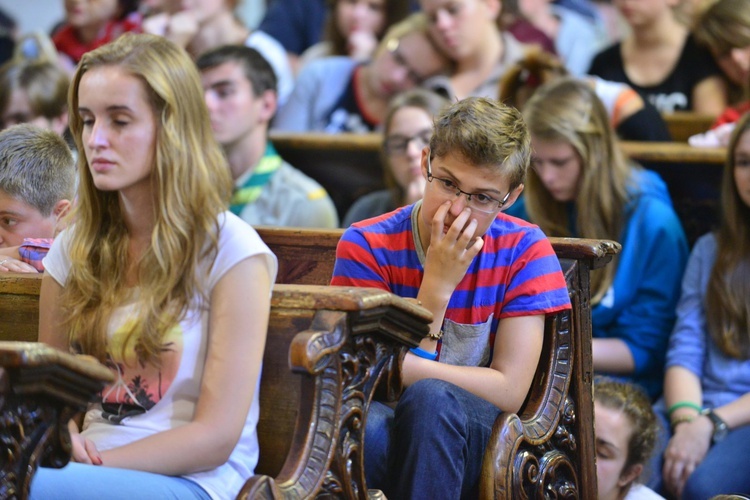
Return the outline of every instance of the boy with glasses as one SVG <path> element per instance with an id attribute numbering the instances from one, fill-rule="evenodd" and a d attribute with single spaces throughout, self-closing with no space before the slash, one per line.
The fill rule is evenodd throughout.
<path id="1" fill-rule="evenodd" d="M 377 218 L 356 223 L 345 232 L 339 244 L 332 285 L 379 287 L 403 297 L 415 298 L 435 316 L 427 337 L 403 359 L 402 374 L 406 388 L 395 410 L 374 402 L 367 416 L 365 451 L 367 486 L 382 489 L 390 498 L 477 498 L 481 463 L 494 421 L 501 411 L 518 412 L 529 390 L 542 348 L 545 316 L 570 307 L 565 280 L 550 244 L 538 227 L 501 213 L 520 196 L 530 156 L 530 137 L 519 111 L 487 98 L 470 98 L 453 104 L 438 116 L 430 143 L 422 152 L 422 174 L 428 181 L 421 201 Z"/>

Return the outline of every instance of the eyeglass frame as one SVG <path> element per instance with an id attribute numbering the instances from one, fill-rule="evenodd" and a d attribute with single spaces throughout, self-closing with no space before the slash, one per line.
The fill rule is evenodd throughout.
<path id="1" fill-rule="evenodd" d="M 406 71 L 406 75 L 409 80 L 416 85 L 419 85 L 424 82 L 427 78 L 417 73 L 405 58 L 402 53 L 398 50 L 400 45 L 400 38 L 391 38 L 386 45 L 386 50 L 391 56 L 397 65 L 404 69 Z"/>
<path id="2" fill-rule="evenodd" d="M 494 209 L 489 211 L 474 207 L 469 207 L 473 210 L 488 214 L 499 212 L 509 199 L 512 190 L 508 192 L 502 200 L 498 200 L 484 193 L 469 193 L 462 190 L 456 186 L 454 181 L 444 178 L 434 176 L 431 171 L 431 151 L 427 150 L 427 178 L 428 182 L 432 183 L 433 179 L 440 181 L 447 188 L 446 182 L 452 184 L 457 192 L 455 194 L 456 199 L 462 194 L 467 197 L 467 204 L 471 202 L 471 197 L 479 195 L 484 196 L 497 203 L 497 207 Z"/>
<path id="3" fill-rule="evenodd" d="M 430 138 L 432 134 L 432 128 L 426 128 L 413 135 L 409 136 L 401 134 L 395 134 L 387 136 L 383 141 L 383 148 L 389 155 L 396 156 L 403 156 L 406 154 L 411 143 L 416 140 L 420 140 L 423 144 L 420 150 L 429 145 Z M 403 149 L 401 149 L 401 145 L 399 143 L 399 151 L 394 151 L 394 147 L 388 144 L 393 139 L 399 139 L 403 140 Z M 422 140 L 423 133 L 426 137 L 426 140 Z"/>

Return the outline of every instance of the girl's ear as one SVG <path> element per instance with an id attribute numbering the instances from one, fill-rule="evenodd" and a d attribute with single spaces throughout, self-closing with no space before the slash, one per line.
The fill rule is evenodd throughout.
<path id="1" fill-rule="evenodd" d="M 626 487 L 633 483 L 641 474 L 643 470 L 643 464 L 636 464 L 631 466 L 622 472 L 619 479 L 617 484 L 622 488 Z"/>

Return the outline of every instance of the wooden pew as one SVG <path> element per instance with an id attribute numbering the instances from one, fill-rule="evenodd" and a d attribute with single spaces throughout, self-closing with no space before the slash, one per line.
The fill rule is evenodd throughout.
<path id="1" fill-rule="evenodd" d="M 267 344 L 264 356 L 260 392 L 261 413 L 258 426 L 260 460 L 255 473 L 240 493 L 239 498 L 296 498 L 316 493 L 353 498 L 367 498 L 362 462 L 363 417 L 376 390 L 380 399 L 393 400 L 400 394 L 400 365 L 405 346 L 416 346 L 428 330 L 431 317 L 428 311 L 394 295 L 373 289 L 277 284 L 273 292 Z M 35 341 L 38 319 L 26 313 L 37 307 L 41 278 L 37 275 L 0 275 L 0 316 L 4 333 L 9 331 L 30 341 Z M 46 460 L 50 465 L 61 466 L 70 450 L 57 444 L 66 438 L 66 430 L 55 423 L 66 422 L 73 413 L 67 412 L 61 420 L 45 420 L 44 426 L 59 439 L 49 445 L 55 460 Z M 27 355 L 47 347 L 40 344 L 21 344 L 21 352 Z M 90 396 L 101 389 L 100 385 L 81 396 L 76 411 L 83 409 Z M 4 465 L 17 471 L 24 463 L 7 457 Z M 0 366 L 8 367 L 0 347 Z M 16 386 L 0 391 L 1 398 Z M 64 382 L 86 382 L 79 379 Z M 51 363 L 42 363 L 47 370 Z"/>
<path id="2" fill-rule="evenodd" d="M 667 185 L 676 211 L 681 221 L 691 247 L 698 237 L 714 229 L 718 222 L 719 196 L 723 167 L 727 155 L 726 148 L 695 148 L 686 143 L 622 142 L 622 148 L 627 155 L 644 166 L 659 173 Z"/>
<path id="3" fill-rule="evenodd" d="M 27 497 L 32 476 L 38 466 L 62 467 L 69 462 L 71 447 L 67 426 L 68 420 L 85 408 L 89 400 L 114 378 L 109 371 L 97 363 L 84 360 L 37 343 L 11 342 L 0 342 L 0 434 L 3 450 L 0 456 L 0 498 L 23 499 Z M 7 319 L 3 313 L 0 321 Z"/>
<path id="4" fill-rule="evenodd" d="M 429 320 L 422 309 L 395 297 L 375 290 L 276 285 L 274 292 L 269 339 L 264 359 L 259 430 L 262 457 L 255 475 L 242 490 L 241 498 L 302 496 L 313 491 L 351 498 L 363 498 L 366 494 L 361 459 L 362 418 L 376 386 L 382 399 L 393 400 L 400 391 L 398 370 L 405 345 L 416 345 Z M 574 310 L 548 317 L 543 352 L 528 398 L 518 415 L 503 414 L 495 424 L 493 441 L 485 457 L 482 484 L 483 498 L 502 498 L 535 492 L 556 491 L 558 495 L 592 498 L 596 495 L 593 424 L 590 306 L 588 272 L 607 263 L 619 247 L 611 242 L 557 239 L 551 240 L 563 267 Z M 331 275 L 335 247 L 341 232 L 258 227 L 258 232 L 280 259 L 278 280 L 310 284 L 327 284 Z M 33 308 L 38 294 L 38 277 L 27 278 L 16 276 L 0 277 L 0 317 Z M 361 381 L 355 389 L 342 389 L 340 397 L 325 400 L 326 391 L 341 385 L 342 378 Z M 349 343 L 334 341 L 349 324 Z M 351 370 L 362 365 L 369 368 L 355 376 Z M 366 357 L 373 352 L 381 355 L 375 360 Z M 36 324 L 26 330 L 36 335 Z M 289 352 L 289 364 L 280 353 Z M 540 474 L 530 473 L 535 466 Z M 28 307 L 18 307 L 26 300 Z M 316 447 L 317 440 L 326 444 Z"/>
<path id="5" fill-rule="evenodd" d="M 550 238 L 563 269 L 573 306 L 572 311 L 552 316 L 547 319 L 543 352 L 529 395 L 518 415 L 502 414 L 495 424 L 491 444 L 485 456 L 482 479 L 482 498 L 508 498 L 543 497 L 548 487 L 562 497 L 572 492 L 578 498 L 595 498 L 597 494 L 593 429 L 593 367 L 591 361 L 591 315 L 589 274 L 591 270 L 607 265 L 620 246 L 612 242 L 578 239 Z M 336 243 L 343 231 L 256 227 L 262 238 L 280 259 L 279 276 L 281 280 L 292 278 L 305 283 L 327 283 L 332 275 Z M 531 473 L 535 466 L 539 474 Z"/>
<path id="6" fill-rule="evenodd" d="M 677 111 L 679 112 L 665 113 L 661 115 L 665 122 L 673 140 L 677 142 L 686 142 L 690 136 L 705 132 L 710 129 L 716 119 L 716 116 L 692 112 Z"/>

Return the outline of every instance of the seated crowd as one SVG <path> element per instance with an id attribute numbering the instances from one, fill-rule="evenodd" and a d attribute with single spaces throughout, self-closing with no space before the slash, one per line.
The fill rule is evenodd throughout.
<path id="1" fill-rule="evenodd" d="M 545 316 L 571 307 L 561 269 L 546 236 L 615 240 L 623 247 L 612 263 L 591 273 L 592 363 L 598 376 L 594 398 L 599 499 L 708 498 L 721 494 L 750 494 L 750 479 L 738 465 L 750 459 L 750 113 L 750 4 L 745 0 L 594 2 L 586 0 L 272 0 L 258 29 L 250 29 L 236 14 L 238 0 L 65 0 L 65 17 L 52 33 L 15 37 L 15 48 L 0 72 L 0 272 L 43 273 L 39 340 L 66 351 L 93 356 L 118 374 L 81 421 L 70 421 L 74 463 L 60 470 L 40 468 L 31 487 L 32 498 L 94 498 L 116 489 L 128 496 L 231 498 L 257 464 L 258 383 L 277 259 L 251 226 L 344 228 L 330 284 L 379 288 L 416 301 L 434 315 L 428 336 L 403 359 L 404 394 L 394 407 L 373 403 L 366 421 L 365 455 L 367 484 L 393 498 L 477 498 L 483 450 L 499 412 L 517 412 L 529 390 L 542 346 Z M 715 116 L 716 144 L 727 145 L 716 228 L 690 245 L 664 179 L 622 154 L 620 140 L 670 141 L 664 117 L 679 111 Z M 273 133 L 378 134 L 386 189 L 367 193 L 345 208 L 334 204 L 335 195 L 276 152 Z M 625 33 L 605 28 L 614 15 Z"/>

